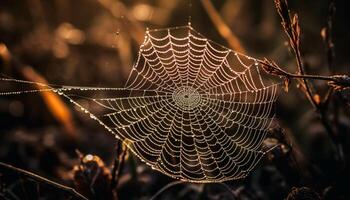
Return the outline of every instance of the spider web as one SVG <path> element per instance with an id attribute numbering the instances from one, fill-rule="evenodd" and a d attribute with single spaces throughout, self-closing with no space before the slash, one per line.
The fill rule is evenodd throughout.
<path id="1" fill-rule="evenodd" d="M 267 75 L 259 70 L 260 65 L 256 59 L 233 51 L 206 38 L 190 26 L 163 29 L 148 30 L 145 35 L 145 39 L 140 48 L 138 57 L 131 71 L 124 88 L 98 88 L 63 86 L 59 88 L 42 84 L 47 88 L 40 91 L 51 90 L 67 98 L 120 139 L 128 146 L 130 150 L 144 162 L 154 169 L 174 178 L 192 182 L 216 182 L 244 178 L 255 166 L 266 152 L 262 147 L 262 143 L 274 118 L 274 103 L 277 97 L 278 84 L 266 79 Z M 83 92 L 92 92 L 93 97 L 86 94 L 76 95 L 76 91 Z M 84 99 L 86 104 L 82 104 L 77 98 Z M 100 95 L 96 94 L 101 91 L 105 93 Z M 16 80 L 23 83 L 29 82 Z"/>

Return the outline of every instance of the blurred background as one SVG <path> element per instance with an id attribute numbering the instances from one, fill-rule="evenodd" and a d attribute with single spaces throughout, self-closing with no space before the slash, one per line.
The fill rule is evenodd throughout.
<path id="1" fill-rule="evenodd" d="M 280 145 L 274 151 L 270 152 L 247 179 L 220 184 L 210 184 L 206 185 L 181 183 L 165 186 L 175 180 L 152 170 L 128 152 L 102 127 L 59 97 L 49 93 L 0 96 L 0 161 L 38 174 L 51 180 L 71 187 L 90 199 L 149 199 L 158 192 L 156 199 L 285 199 L 349 199 L 349 174 L 348 170 L 350 125 L 349 92 L 345 90 L 332 93 L 324 114 L 332 131 L 327 130 L 319 116 L 294 81 L 287 92 L 282 91 L 276 107 L 277 120 L 266 143 Z M 186 25 L 190 19 L 193 27 L 207 37 L 219 43 L 260 59 L 265 57 L 275 62 L 283 69 L 293 73 L 297 71 L 294 55 L 288 45 L 287 38 L 282 28 L 273 0 L 222 0 L 218 1 L 200 0 L 73 0 L 0 0 L 0 71 L 2 75 L 26 80 L 66 85 L 112 87 L 122 87 L 131 69 L 146 29 L 163 28 Z M 309 1 L 289 1 L 290 11 L 298 13 L 301 30 L 301 51 L 307 74 L 349 74 L 350 28 L 348 7 L 345 0 L 327 1 Z M 40 183 L 8 168 L 0 166 L 0 199 L 76 199 L 70 192 L 45 183 Z M 329 86 L 323 81 L 312 81 L 315 97 L 320 101 L 327 98 Z M 1 90 L 14 91 L 33 89 L 25 85 L 1 82 Z M 331 34 L 333 51 L 330 65 L 329 40 L 324 39 Z M 340 145 L 342 150 L 339 156 L 332 148 Z M 332 1 L 336 7 L 329 8 Z M 330 134 L 336 135 L 332 141 Z"/>

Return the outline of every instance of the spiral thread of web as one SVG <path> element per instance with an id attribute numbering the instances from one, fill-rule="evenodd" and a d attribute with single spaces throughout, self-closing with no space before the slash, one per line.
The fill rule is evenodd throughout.
<path id="1" fill-rule="evenodd" d="M 261 146 L 274 117 L 274 103 L 277 97 L 278 84 L 266 79 L 256 59 L 233 51 L 206 38 L 190 26 L 158 30 L 150 30 L 146 32 L 145 39 L 140 48 L 139 55 L 132 69 L 124 88 L 101 88 L 64 86 L 60 87 L 33 82 L 2 78 L 1 80 L 21 83 L 38 85 L 42 89 L 17 92 L 4 92 L 0 95 L 52 91 L 62 95 L 120 139 L 129 147 L 131 151 L 152 168 L 172 177 L 186 181 L 197 182 L 219 182 L 236 179 L 243 178 L 253 169 L 265 153 Z M 92 102 L 93 106 L 87 107 L 75 99 L 75 97 L 84 97 L 83 100 Z M 79 92 L 92 92 L 93 99 L 75 94 Z M 100 99 L 97 94 L 99 91 L 108 92 L 111 97 L 105 94 Z M 93 112 L 96 106 L 103 110 L 103 114 Z"/>
<path id="2" fill-rule="evenodd" d="M 136 62 L 124 87 L 130 91 L 129 98 L 121 99 L 115 98 L 94 100 L 99 104 L 111 110 L 109 114 L 105 115 L 103 120 L 111 122 L 109 126 L 121 139 L 125 141 L 134 153 L 154 169 L 175 178 L 195 182 L 218 182 L 245 177 L 259 161 L 265 152 L 261 148 L 263 142 L 274 116 L 273 107 L 277 97 L 277 85 L 265 81 L 260 73 L 258 61 L 253 58 L 235 52 L 207 39 L 190 26 L 167 29 L 147 31 Z"/>

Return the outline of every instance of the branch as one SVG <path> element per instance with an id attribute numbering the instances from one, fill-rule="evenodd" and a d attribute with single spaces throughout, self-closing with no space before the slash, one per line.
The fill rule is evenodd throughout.
<path id="1" fill-rule="evenodd" d="M 158 191 L 156 191 L 158 192 L 149 199 L 152 200 L 157 200 L 155 199 L 163 193 L 163 192 L 172 187 L 178 185 L 186 183 L 187 182 L 184 182 L 180 180 L 178 181 L 171 182 L 163 187 Z"/>
<path id="2" fill-rule="evenodd" d="M 262 66 L 265 72 L 275 76 L 281 76 L 287 79 L 308 79 L 319 80 L 328 81 L 328 84 L 334 88 L 336 90 L 350 89 L 350 76 L 346 75 L 336 75 L 328 76 L 316 75 L 300 74 L 296 74 L 290 73 L 280 68 L 277 64 L 273 62 L 268 60 L 266 58 L 263 60 L 257 60 Z"/>
<path id="3" fill-rule="evenodd" d="M 294 74 L 290 73 L 282 69 L 274 62 L 270 61 L 265 58 L 263 61 L 257 60 L 261 65 L 265 72 L 277 76 L 284 77 L 287 83 L 286 87 L 288 88 L 288 85 L 291 79 L 301 79 L 305 80 L 310 79 L 327 81 L 332 88 L 327 94 L 325 101 L 316 100 L 312 95 L 311 97 L 316 109 L 319 114 L 321 122 L 326 130 L 329 136 L 333 142 L 333 147 L 339 156 L 339 158 L 343 163 L 344 157 L 343 152 L 343 148 L 339 139 L 332 128 L 331 124 L 327 118 L 326 108 L 329 103 L 330 97 L 329 97 L 333 92 L 333 90 L 341 90 L 350 89 L 350 76 L 346 75 L 340 75 L 324 76 L 316 75 Z"/>
<path id="4" fill-rule="evenodd" d="M 112 170 L 111 187 L 112 190 L 115 190 L 118 185 L 119 179 L 124 167 L 125 160 L 126 154 L 126 149 L 122 142 L 119 139 L 116 148 L 116 154 Z"/>
<path id="5" fill-rule="evenodd" d="M 16 172 L 31 178 L 37 181 L 45 184 L 50 185 L 56 188 L 66 191 L 71 194 L 71 195 L 77 197 L 78 199 L 89 200 L 81 194 L 76 191 L 76 190 L 72 188 L 58 183 L 43 177 L 28 171 L 21 169 L 5 163 L 1 162 L 0 161 L 0 166 Z"/>
<path id="6" fill-rule="evenodd" d="M 298 15 L 294 14 L 292 18 L 288 5 L 287 0 L 275 0 L 275 4 L 278 14 L 280 15 L 281 21 L 282 26 L 289 40 L 289 43 L 294 52 L 298 70 L 298 74 L 299 74 L 303 75 L 305 72 L 302 60 L 300 49 L 300 32 L 301 34 L 299 23 Z M 303 87 L 305 88 L 304 92 L 306 96 L 314 108 L 318 109 L 318 105 L 317 101 L 313 98 L 313 95 L 307 79 L 302 78 L 301 82 Z"/>
<path id="7" fill-rule="evenodd" d="M 328 69 L 332 72 L 334 72 L 333 64 L 334 64 L 335 55 L 333 37 L 333 32 L 332 34 L 333 27 L 333 23 L 335 16 L 336 7 L 335 6 L 335 1 L 333 0 L 331 0 L 329 4 L 327 20 L 326 26 L 321 29 L 321 36 L 323 40 L 325 47 L 325 48 L 327 55 Z"/>

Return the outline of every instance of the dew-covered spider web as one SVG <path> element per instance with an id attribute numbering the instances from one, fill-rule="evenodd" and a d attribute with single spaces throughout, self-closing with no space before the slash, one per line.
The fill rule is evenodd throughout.
<path id="1" fill-rule="evenodd" d="M 274 103 L 277 97 L 278 83 L 269 80 L 256 59 L 236 52 L 220 45 L 206 38 L 190 26 L 151 30 L 146 32 L 144 41 L 140 48 L 139 54 L 127 80 L 124 88 L 106 88 L 74 87 L 69 86 L 55 87 L 42 84 L 43 90 L 51 90 L 67 98 L 126 144 L 133 153 L 154 169 L 174 178 L 194 182 L 216 182 L 244 178 L 255 166 L 266 152 L 262 145 L 274 117 Z"/>

